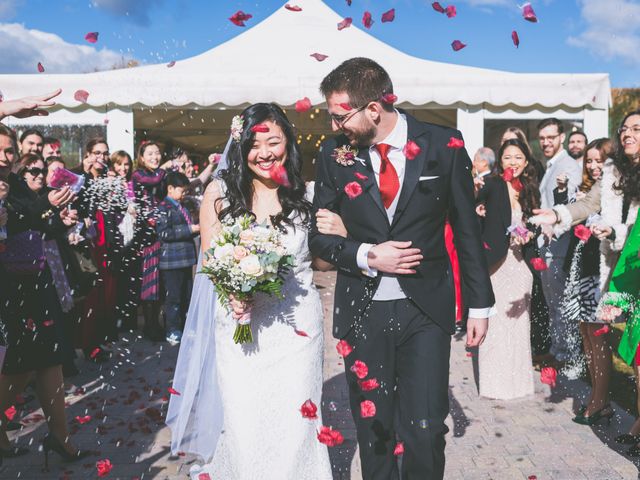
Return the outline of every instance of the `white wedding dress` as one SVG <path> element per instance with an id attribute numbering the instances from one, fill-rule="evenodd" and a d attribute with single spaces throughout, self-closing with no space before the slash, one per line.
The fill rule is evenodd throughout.
<path id="1" fill-rule="evenodd" d="M 191 479 L 208 478 L 202 473 L 208 473 L 211 479 L 232 480 L 332 480 L 332 475 L 327 447 L 318 441 L 317 432 L 322 424 L 320 410 L 323 380 L 322 372 L 323 356 L 323 312 L 319 294 L 314 285 L 310 254 L 307 244 L 307 230 L 304 226 L 287 227 L 282 242 L 289 253 L 295 255 L 295 267 L 286 277 L 282 292 L 285 299 L 259 294 L 255 297 L 251 314 L 251 325 L 254 343 L 241 345 L 233 343 L 233 334 L 237 323 L 217 301 L 215 317 L 215 351 L 217 376 L 223 415 L 223 425 L 212 461 L 202 467 L 194 466 L 191 471 Z M 299 408 L 310 398 L 318 407 L 318 417 L 315 421 L 303 417 Z M 201 418 L 200 422 L 207 422 L 207 418 Z"/>

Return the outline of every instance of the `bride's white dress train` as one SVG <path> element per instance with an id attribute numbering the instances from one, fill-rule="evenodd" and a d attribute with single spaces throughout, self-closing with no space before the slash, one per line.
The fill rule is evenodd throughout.
<path id="1" fill-rule="evenodd" d="M 294 228 L 288 226 L 283 241 L 289 253 L 295 256 L 295 268 L 287 275 L 283 289 L 284 299 L 258 294 L 255 299 L 251 315 L 251 324 L 254 344 L 236 345 L 232 339 L 237 323 L 220 304 L 216 305 L 215 328 L 216 369 L 223 412 L 223 427 L 212 461 L 205 466 L 192 468 L 191 479 L 199 479 L 201 473 L 208 473 L 211 479 L 236 480 L 331 480 L 332 476 L 327 447 L 317 440 L 317 431 L 321 424 L 322 365 L 323 361 L 323 312 L 319 294 L 313 283 L 310 255 L 307 244 L 307 230 L 300 226 Z M 303 418 L 299 409 L 308 398 L 318 406 L 318 420 Z"/>

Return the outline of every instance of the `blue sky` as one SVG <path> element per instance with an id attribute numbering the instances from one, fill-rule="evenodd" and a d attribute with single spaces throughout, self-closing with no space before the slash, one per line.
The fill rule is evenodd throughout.
<path id="1" fill-rule="evenodd" d="M 441 5 L 455 4 L 458 14 L 453 20 L 437 13 L 431 8 L 431 0 L 354 0 L 349 8 L 345 0 L 324 0 L 327 4 L 343 16 L 351 16 L 359 27 L 364 10 L 369 10 L 377 21 L 369 31 L 374 36 L 410 54 L 432 60 L 519 72 L 609 72 L 614 87 L 640 87 L 640 65 L 633 56 L 640 46 L 640 22 L 630 20 L 640 18 L 640 0 L 531 0 L 540 22 L 534 24 L 523 20 L 517 0 L 467 0 L 441 1 Z M 120 61 L 121 56 L 134 58 L 142 63 L 156 63 L 184 59 L 202 52 L 241 33 L 244 29 L 234 25 L 227 19 L 238 9 L 254 15 L 245 28 L 255 25 L 286 2 L 276 0 L 240 1 L 218 0 L 0 0 L 0 73 L 37 73 L 37 62 L 42 62 L 48 73 L 82 72 L 107 68 Z M 391 8 L 397 9 L 394 23 L 380 24 L 380 14 Z M 89 31 L 99 31 L 99 42 L 92 46 L 83 39 Z M 456 38 L 468 44 L 467 48 L 453 53 L 450 44 Z M 510 32 L 518 30 L 521 42 L 519 50 L 511 43 Z"/>

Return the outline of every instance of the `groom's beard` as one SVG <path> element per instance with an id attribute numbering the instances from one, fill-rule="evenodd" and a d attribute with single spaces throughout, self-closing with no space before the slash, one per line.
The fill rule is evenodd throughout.
<path id="1" fill-rule="evenodd" d="M 368 129 L 361 131 L 357 132 L 353 131 L 346 135 L 349 139 L 352 146 L 370 146 L 377 133 L 375 126 L 373 126 Z"/>

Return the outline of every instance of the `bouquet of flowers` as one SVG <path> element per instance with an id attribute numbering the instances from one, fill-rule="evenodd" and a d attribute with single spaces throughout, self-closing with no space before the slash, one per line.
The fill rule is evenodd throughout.
<path id="1" fill-rule="evenodd" d="M 245 215 L 223 225 L 221 232 L 212 240 L 212 247 L 206 252 L 201 272 L 210 278 L 223 305 L 229 308 L 230 296 L 241 301 L 250 301 L 254 294 L 261 292 L 282 298 L 283 277 L 293 265 L 293 255 L 288 255 L 282 244 L 281 235 L 277 230 L 265 224 L 257 224 L 250 216 Z M 233 338 L 235 343 L 252 343 L 253 339 L 250 326 L 250 314 L 240 318 Z"/>

